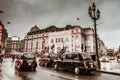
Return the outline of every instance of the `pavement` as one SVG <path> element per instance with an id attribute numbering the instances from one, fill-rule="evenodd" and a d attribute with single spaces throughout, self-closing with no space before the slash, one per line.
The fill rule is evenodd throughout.
<path id="1" fill-rule="evenodd" d="M 101 69 L 96 70 L 99 72 L 101 72 L 111 74 L 120 75 L 120 63 L 119 63 L 116 61 L 111 61 L 109 62 L 101 62 Z"/>

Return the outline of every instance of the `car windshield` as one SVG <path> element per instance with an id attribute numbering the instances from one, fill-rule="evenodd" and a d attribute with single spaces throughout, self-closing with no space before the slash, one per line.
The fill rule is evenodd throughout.
<path id="1" fill-rule="evenodd" d="M 91 56 L 87 54 L 81 54 L 82 58 L 85 60 L 92 60 Z"/>
<path id="2" fill-rule="evenodd" d="M 24 54 L 22 57 L 22 59 L 34 59 L 35 57 L 35 55 L 33 54 Z"/>
<path id="3" fill-rule="evenodd" d="M 54 54 L 52 53 L 48 56 L 51 58 L 57 58 L 58 57 L 57 54 Z"/>
<path id="4" fill-rule="evenodd" d="M 108 59 L 108 57 L 107 56 L 103 56 L 99 59 Z"/>

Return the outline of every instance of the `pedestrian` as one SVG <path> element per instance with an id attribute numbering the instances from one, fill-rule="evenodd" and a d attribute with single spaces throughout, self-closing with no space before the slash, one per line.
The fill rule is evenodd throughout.
<path id="1" fill-rule="evenodd" d="M 117 58 L 117 62 L 120 62 L 120 56 L 118 54 Z"/>
<path id="2" fill-rule="evenodd" d="M 15 55 L 13 55 L 12 57 L 12 61 L 13 63 L 15 59 Z"/>
<path id="3" fill-rule="evenodd" d="M 2 65 L 3 59 L 4 58 L 0 57 L 0 68 Z"/>

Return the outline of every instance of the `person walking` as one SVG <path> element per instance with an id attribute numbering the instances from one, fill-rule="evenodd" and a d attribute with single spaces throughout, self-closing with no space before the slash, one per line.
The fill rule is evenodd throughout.
<path id="1" fill-rule="evenodd" d="M 12 57 L 12 61 L 13 63 L 15 59 L 15 55 L 13 55 Z"/>
<path id="2" fill-rule="evenodd" d="M 0 57 L 0 68 L 2 65 L 3 59 L 4 58 Z"/>

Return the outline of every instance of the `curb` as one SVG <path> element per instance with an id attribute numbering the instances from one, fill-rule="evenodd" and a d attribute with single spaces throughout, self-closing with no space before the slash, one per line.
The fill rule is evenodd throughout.
<path id="1" fill-rule="evenodd" d="M 98 72 L 110 74 L 116 75 L 120 75 L 120 73 L 111 72 L 98 70 L 96 71 Z"/>

